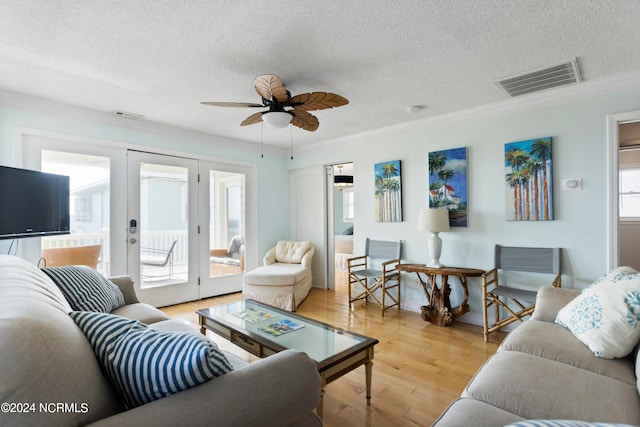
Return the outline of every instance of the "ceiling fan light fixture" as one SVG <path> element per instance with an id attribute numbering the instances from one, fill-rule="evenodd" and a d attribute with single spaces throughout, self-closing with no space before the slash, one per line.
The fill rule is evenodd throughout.
<path id="1" fill-rule="evenodd" d="M 267 112 L 262 115 L 262 119 L 269 127 L 276 128 L 280 128 L 280 129 L 288 127 L 291 121 L 292 117 L 289 113 L 283 112 Z"/>

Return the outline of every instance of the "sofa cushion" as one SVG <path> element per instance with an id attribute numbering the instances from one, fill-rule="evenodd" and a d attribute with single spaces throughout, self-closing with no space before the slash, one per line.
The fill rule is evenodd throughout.
<path id="1" fill-rule="evenodd" d="M 256 285 L 279 286 L 284 285 L 293 285 L 311 275 L 310 270 L 304 267 L 300 264 L 289 264 L 276 263 L 259 267 L 245 274 L 243 279 L 245 284 Z"/>
<path id="2" fill-rule="evenodd" d="M 626 357 L 640 341 L 640 273 L 629 267 L 619 267 L 596 281 L 568 304 L 559 311 L 556 322 L 568 328 L 581 341 L 588 346 L 596 356 L 606 358 Z"/>
<path id="3" fill-rule="evenodd" d="M 232 366 L 214 343 L 203 336 L 188 332 L 162 332 L 149 327 L 135 320 L 131 320 L 115 315 L 91 312 L 75 311 L 70 315 L 86 335 L 106 373 L 123 398 L 127 407 L 132 408 L 190 388 L 233 370 Z"/>
<path id="4" fill-rule="evenodd" d="M 452 402 L 449 406 L 432 425 L 432 427 L 492 427 L 501 426 L 524 419 L 520 416 L 510 413 L 502 409 L 477 400 L 464 398 L 459 398 Z"/>
<path id="5" fill-rule="evenodd" d="M 304 255 L 308 252 L 311 247 L 311 243 L 308 241 L 278 241 L 276 245 L 275 258 L 276 262 L 295 264 L 300 264 Z"/>
<path id="6" fill-rule="evenodd" d="M 516 330 L 505 338 L 501 345 L 500 350 L 517 351 L 541 357 L 560 362 L 603 375 L 634 385 L 636 381 L 634 366 L 630 357 L 618 359 L 607 359 L 594 357 L 593 353 L 568 330 L 561 326 L 553 323 L 530 320 L 518 326 Z"/>
<path id="7" fill-rule="evenodd" d="M 124 297 L 118 286 L 114 284 L 96 271 L 86 266 L 66 266 L 58 267 L 46 268 L 42 270 L 48 275 L 61 290 L 73 310 L 82 311 L 92 311 L 108 313 L 125 304 Z"/>
<path id="8" fill-rule="evenodd" d="M 605 413 L 609 422 L 636 424 L 640 425 L 640 397 L 634 385 L 549 359 L 514 351 L 498 351 L 475 375 L 463 393 L 463 397 L 473 398 L 498 407 L 527 419 L 555 418 L 560 419 L 578 419 L 593 422 L 601 422 Z"/>
<path id="9" fill-rule="evenodd" d="M 118 315 L 129 319 L 136 320 L 148 325 L 158 322 L 170 319 L 169 316 L 160 310 L 146 303 L 136 303 L 132 304 L 128 304 L 120 307 L 112 311 L 111 314 Z"/>

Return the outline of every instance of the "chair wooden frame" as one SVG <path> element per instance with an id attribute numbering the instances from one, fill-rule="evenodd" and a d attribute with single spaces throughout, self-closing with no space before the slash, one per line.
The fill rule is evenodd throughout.
<path id="1" fill-rule="evenodd" d="M 505 326 L 516 321 L 523 322 L 523 318 L 532 314 L 535 309 L 535 302 L 537 291 L 510 286 L 505 286 L 499 283 L 499 270 L 506 270 L 524 272 L 555 274 L 555 278 L 551 282 L 552 287 L 561 287 L 560 257 L 561 249 L 555 248 L 507 247 L 495 245 L 495 267 L 482 275 L 484 339 L 487 343 L 489 333 L 499 330 Z M 488 308 L 494 306 L 495 320 L 490 326 L 488 316 Z M 505 312 L 504 317 L 500 317 L 501 308 Z"/>
<path id="2" fill-rule="evenodd" d="M 78 246 L 54 248 L 48 248 L 42 249 L 42 256 L 45 261 L 45 267 L 50 267 L 74 265 L 85 265 L 97 271 L 102 245 L 91 245 L 89 246 Z"/>
<path id="3" fill-rule="evenodd" d="M 401 276 L 395 267 L 401 263 L 401 241 L 387 241 L 373 240 L 366 238 L 365 255 L 349 258 L 347 262 L 349 281 L 349 309 L 353 308 L 353 301 L 372 299 L 381 309 L 383 317 L 386 310 L 397 305 L 399 311 L 401 306 Z M 387 260 L 381 263 L 381 269 L 369 268 L 373 259 Z M 357 286 L 361 286 L 361 291 L 354 296 Z M 392 293 L 392 289 L 397 289 L 396 294 Z M 380 289 L 380 297 L 375 294 Z M 386 304 L 390 300 L 392 304 Z"/>

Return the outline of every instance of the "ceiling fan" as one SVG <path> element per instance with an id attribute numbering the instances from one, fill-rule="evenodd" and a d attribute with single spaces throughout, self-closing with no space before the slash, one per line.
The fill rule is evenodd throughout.
<path id="1" fill-rule="evenodd" d="M 273 127 L 283 128 L 291 124 L 307 131 L 315 131 L 319 126 L 318 118 L 307 112 L 343 106 L 348 104 L 348 99 L 336 94 L 327 92 L 312 92 L 300 94 L 292 97 L 282 81 L 278 76 L 271 74 L 257 76 L 254 82 L 255 89 L 262 99 L 262 104 L 238 102 L 201 102 L 201 104 L 215 106 L 245 108 L 268 108 L 268 111 L 257 112 L 249 116 L 242 122 L 241 126 L 256 124 L 263 121 Z"/>

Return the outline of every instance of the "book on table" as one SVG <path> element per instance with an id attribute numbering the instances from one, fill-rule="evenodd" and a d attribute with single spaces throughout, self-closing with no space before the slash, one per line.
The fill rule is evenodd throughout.
<path id="1" fill-rule="evenodd" d="M 238 317 L 251 323 L 257 323 L 271 318 L 274 316 L 271 314 L 251 307 L 236 313 L 231 313 Z"/>
<path id="2" fill-rule="evenodd" d="M 284 319 L 279 321 L 263 327 L 259 328 L 261 330 L 275 336 L 279 336 L 302 328 L 305 326 L 294 321 L 289 319 Z"/>

